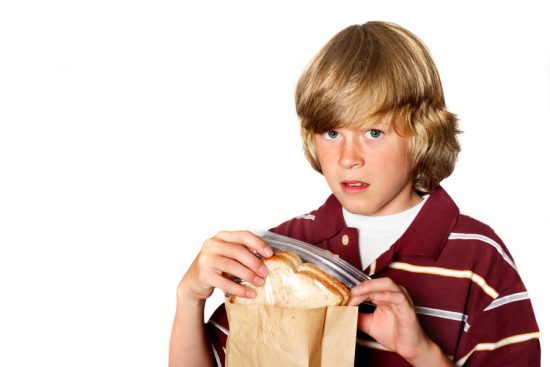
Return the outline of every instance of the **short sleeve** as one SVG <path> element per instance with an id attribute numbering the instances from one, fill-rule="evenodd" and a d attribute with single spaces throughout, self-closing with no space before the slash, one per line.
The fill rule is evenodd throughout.
<path id="1" fill-rule="evenodd" d="M 466 329 L 459 344 L 459 349 L 455 355 L 457 358 L 455 362 L 456 366 L 480 367 L 505 366 L 540 366 L 540 352 L 539 332 L 532 306 L 529 296 L 522 283 L 516 283 L 482 310 L 468 317 Z"/>
<path id="2" fill-rule="evenodd" d="M 207 333 L 213 352 L 216 363 L 218 367 L 223 367 L 225 364 L 225 355 L 227 338 L 229 333 L 229 328 L 226 311 L 224 304 L 221 304 L 212 315 L 206 325 Z"/>

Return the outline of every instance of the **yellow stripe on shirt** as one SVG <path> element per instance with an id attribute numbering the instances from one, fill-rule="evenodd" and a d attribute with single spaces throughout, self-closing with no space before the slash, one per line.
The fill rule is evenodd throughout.
<path id="1" fill-rule="evenodd" d="M 509 345 L 527 341 L 534 339 L 538 339 L 540 336 L 540 332 L 531 332 L 533 333 L 520 334 L 508 337 L 494 343 L 482 343 L 478 344 L 466 355 L 457 362 L 455 366 L 463 366 L 467 360 L 474 352 L 479 351 L 491 351 L 507 345 Z"/>
<path id="2" fill-rule="evenodd" d="M 448 277 L 471 279 L 476 284 L 488 295 L 495 300 L 499 295 L 494 288 L 490 287 L 485 280 L 479 275 L 469 270 L 458 270 L 438 267 L 424 266 L 420 266 L 402 262 L 393 262 L 388 267 L 409 272 L 438 275 Z"/>
<path id="3" fill-rule="evenodd" d="M 368 275 L 370 276 L 374 275 L 375 271 L 376 273 L 376 269 L 377 263 L 375 259 L 371 264 L 370 266 L 370 270 Z"/>

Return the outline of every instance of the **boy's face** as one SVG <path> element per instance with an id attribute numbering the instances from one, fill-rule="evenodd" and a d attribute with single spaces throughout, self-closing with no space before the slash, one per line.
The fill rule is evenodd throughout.
<path id="1" fill-rule="evenodd" d="M 414 191 L 410 172 L 408 138 L 398 135 L 388 122 L 379 122 L 362 131 L 348 128 L 342 128 L 315 135 L 315 146 L 318 158 L 325 178 L 333 193 L 345 209 L 352 213 L 373 216 L 394 214 L 407 209 L 420 202 L 420 196 Z"/>

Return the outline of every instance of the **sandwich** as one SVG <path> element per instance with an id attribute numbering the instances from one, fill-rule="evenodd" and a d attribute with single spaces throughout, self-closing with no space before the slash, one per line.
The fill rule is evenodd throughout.
<path id="1" fill-rule="evenodd" d="M 341 306 L 346 305 L 350 298 L 350 293 L 348 288 L 335 278 L 317 266 L 311 263 L 303 263 L 299 256 L 289 251 L 279 250 L 271 257 L 263 260 L 269 271 L 264 284 L 259 287 L 244 281 L 242 283 L 254 289 L 256 293 L 256 297 L 252 299 L 233 296 L 229 299 L 231 303 L 240 304 L 263 305 L 271 305 L 283 307 L 309 309 L 330 306 Z"/>

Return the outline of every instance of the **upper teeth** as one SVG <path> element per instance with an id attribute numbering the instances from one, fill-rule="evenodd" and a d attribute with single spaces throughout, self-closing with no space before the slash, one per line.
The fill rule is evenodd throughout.
<path id="1" fill-rule="evenodd" d="M 363 184 L 361 183 L 350 183 L 349 186 L 360 186 Z"/>

